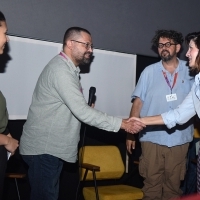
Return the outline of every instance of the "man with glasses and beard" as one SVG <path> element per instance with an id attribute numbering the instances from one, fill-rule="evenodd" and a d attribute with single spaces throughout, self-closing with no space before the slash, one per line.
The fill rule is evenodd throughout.
<path id="1" fill-rule="evenodd" d="M 189 74 L 189 69 L 186 65 L 186 62 L 177 58 L 177 54 L 179 53 L 183 41 L 183 37 L 181 33 L 171 30 L 158 30 L 152 41 L 153 45 L 157 47 L 158 53 L 161 58 L 160 62 L 151 65 L 145 68 L 142 72 L 136 87 L 132 95 L 133 102 L 130 117 L 132 116 L 139 117 L 157 115 L 175 108 L 182 102 L 190 90 L 194 79 Z M 191 121 L 190 121 L 183 125 L 179 125 L 172 129 L 168 129 L 164 126 L 148 126 L 139 133 L 139 139 L 141 143 L 142 154 L 141 155 L 139 165 L 139 171 L 144 180 L 143 192 L 144 194 L 143 200 L 167 200 L 181 195 L 180 184 L 184 178 L 186 170 L 186 160 L 189 143 L 192 141 L 193 135 L 193 126 Z M 132 135 L 127 134 L 127 138 L 126 142 L 128 152 L 131 153 L 131 149 L 134 149 L 135 142 L 133 140 Z"/>
<path id="2" fill-rule="evenodd" d="M 42 72 L 37 82 L 33 95 L 31 104 L 26 122 L 24 126 L 20 142 L 20 154 L 29 167 L 28 172 L 29 180 L 31 187 L 31 200 L 57 200 L 59 191 L 59 179 L 63 164 L 63 160 L 68 162 L 75 163 L 77 159 L 77 147 L 79 142 L 81 121 L 97 128 L 109 131 L 117 132 L 120 128 L 130 132 L 135 133 L 143 127 L 142 123 L 138 123 L 131 120 L 117 118 L 98 111 L 88 105 L 82 93 L 82 89 L 79 79 L 79 74 L 80 70 L 78 66 L 90 63 L 91 56 L 93 51 L 93 47 L 91 35 L 88 30 L 78 27 L 70 27 L 65 33 L 63 43 L 63 50 L 49 62 Z"/>

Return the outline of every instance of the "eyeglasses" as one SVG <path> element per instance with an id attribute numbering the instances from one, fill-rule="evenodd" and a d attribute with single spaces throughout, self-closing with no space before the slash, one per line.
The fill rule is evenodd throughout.
<path id="1" fill-rule="evenodd" d="M 70 40 L 78 43 L 84 44 L 85 47 L 88 51 L 90 48 L 93 49 L 93 44 L 85 43 L 80 41 L 74 40 Z"/>
<path id="2" fill-rule="evenodd" d="M 168 48 L 172 45 L 178 45 L 174 43 L 166 42 L 168 43 L 158 43 L 158 48 L 163 48 L 164 46 Z"/>

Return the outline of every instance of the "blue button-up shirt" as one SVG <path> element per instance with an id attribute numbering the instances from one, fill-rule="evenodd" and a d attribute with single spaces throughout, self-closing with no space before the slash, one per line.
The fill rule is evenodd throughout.
<path id="1" fill-rule="evenodd" d="M 132 99 L 138 97 L 142 100 L 143 104 L 140 114 L 141 117 L 158 115 L 165 112 L 175 109 L 184 99 L 190 91 L 194 80 L 189 74 L 189 69 L 186 65 L 186 61 L 179 60 L 179 64 L 174 73 L 172 74 L 167 71 L 163 66 L 161 61 L 145 68 L 141 75 L 137 85 L 132 95 Z M 172 129 L 168 129 L 165 125 L 157 126 L 148 126 L 140 132 L 139 137 L 141 142 L 147 141 L 158 144 L 163 145 L 170 147 L 184 144 L 191 141 L 193 136 L 193 126 L 191 122 L 189 122 L 181 126 L 178 125 Z M 178 100 L 172 101 L 167 101 L 165 96 L 171 94 L 176 94 Z M 172 89 L 169 87 L 173 85 L 176 73 L 178 73 L 176 82 Z M 165 72 L 170 85 L 168 85 L 163 73 Z"/>

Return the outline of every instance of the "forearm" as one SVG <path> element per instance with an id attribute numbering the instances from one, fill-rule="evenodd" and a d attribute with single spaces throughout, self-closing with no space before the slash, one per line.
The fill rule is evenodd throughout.
<path id="1" fill-rule="evenodd" d="M 195 113 L 194 101 L 193 103 L 192 93 L 190 92 L 181 104 L 175 109 L 162 114 L 162 117 L 161 115 L 146 117 L 141 118 L 141 120 L 144 124 L 149 125 L 161 125 L 165 124 L 168 128 L 172 128 L 173 127 L 177 124 L 183 124 L 187 122 L 190 118 L 194 116 L 196 112 Z"/>
<path id="2" fill-rule="evenodd" d="M 138 117 L 139 118 L 140 117 L 140 113 L 143 103 L 140 98 L 137 97 L 133 102 L 132 107 L 130 112 L 130 116 L 128 117 Z"/>
<path id="3" fill-rule="evenodd" d="M 16 149 L 19 145 L 17 140 L 13 138 L 12 137 L 10 134 L 6 135 L 0 134 L 0 145 L 4 145 L 4 146 L 11 154 L 12 155 L 14 154 Z"/>
<path id="4" fill-rule="evenodd" d="M 9 137 L 6 135 L 0 134 L 0 145 L 7 145 L 9 141 Z"/>
<path id="5" fill-rule="evenodd" d="M 162 119 L 161 115 L 156 115 L 158 116 L 153 116 L 145 117 L 141 118 L 141 121 L 146 125 L 163 125 L 164 124 L 163 117 Z"/>

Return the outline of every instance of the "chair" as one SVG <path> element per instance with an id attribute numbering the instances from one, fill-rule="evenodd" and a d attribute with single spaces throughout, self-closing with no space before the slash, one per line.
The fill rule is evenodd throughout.
<path id="1" fill-rule="evenodd" d="M 124 173 L 125 169 L 119 150 L 116 146 L 84 146 L 79 152 L 79 157 L 82 161 L 80 165 L 81 171 L 81 180 L 83 180 L 83 185 L 86 180 L 94 180 L 94 187 L 83 187 L 83 195 L 86 200 L 131 200 L 142 199 L 143 195 L 141 189 L 134 187 L 126 185 L 118 184 L 119 185 L 99 186 L 97 187 L 97 180 L 103 180 L 120 179 Z"/>
<path id="2" fill-rule="evenodd" d="M 20 196 L 19 189 L 17 181 L 17 179 L 22 179 L 26 177 L 26 174 L 18 173 L 6 173 L 6 178 L 10 178 L 15 180 L 15 184 L 17 192 L 18 198 L 20 200 Z"/>

